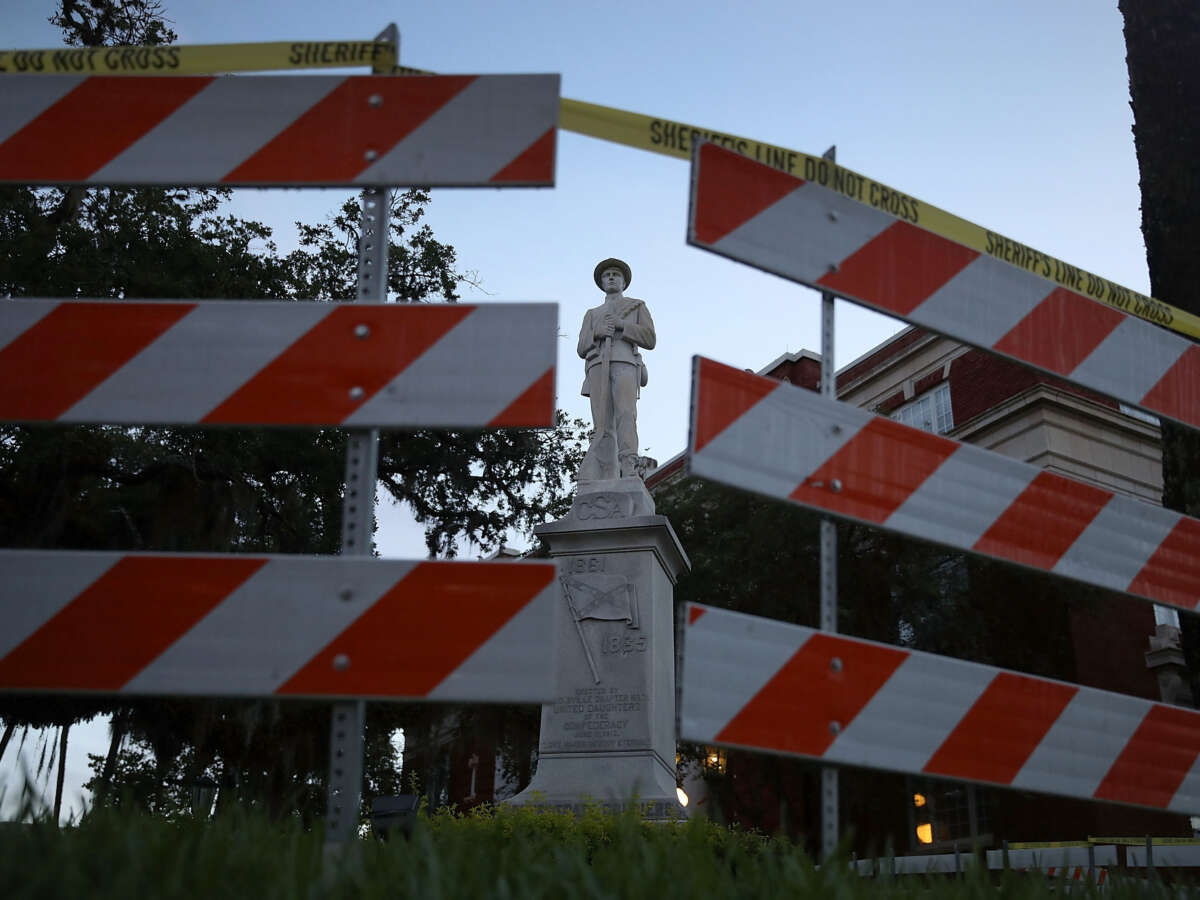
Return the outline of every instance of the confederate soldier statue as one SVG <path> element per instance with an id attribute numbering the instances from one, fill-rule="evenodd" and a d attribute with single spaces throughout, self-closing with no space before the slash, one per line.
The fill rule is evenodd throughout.
<path id="1" fill-rule="evenodd" d="M 610 258 L 600 262 L 594 269 L 594 281 L 605 293 L 605 301 L 585 314 L 577 348 L 579 356 L 585 360 L 585 377 L 581 394 L 590 398 L 594 429 L 589 448 L 580 469 L 579 482 L 600 480 L 637 475 L 639 458 L 636 416 L 636 402 L 641 389 L 647 382 L 647 370 L 638 348 L 653 349 L 656 342 L 654 324 L 645 303 L 639 299 L 625 297 L 623 293 L 631 281 L 631 269 L 620 259 Z"/>

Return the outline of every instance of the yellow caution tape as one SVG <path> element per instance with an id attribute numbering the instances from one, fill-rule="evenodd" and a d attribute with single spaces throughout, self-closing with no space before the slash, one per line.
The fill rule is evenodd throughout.
<path id="1" fill-rule="evenodd" d="M 777 169 L 841 192 L 846 196 L 956 242 L 1019 267 L 1100 302 L 1194 338 L 1200 338 L 1200 317 L 1085 271 L 822 158 L 732 134 L 594 104 L 562 98 L 560 110 L 560 128 L 652 152 L 689 160 L 696 143 L 709 140 Z"/>
<path id="2" fill-rule="evenodd" d="M 1073 841 L 1026 842 L 1010 842 L 1008 846 L 1009 850 L 1030 850 L 1084 847 L 1091 845 L 1111 845 L 1144 846 L 1146 842 L 1145 837 L 1094 837 L 1090 836 L 1085 840 Z M 1176 837 L 1155 837 L 1151 839 L 1153 845 L 1189 845 L 1200 844 L 1200 840 L 1194 838 Z"/>
<path id="3" fill-rule="evenodd" d="M 562 97 L 559 124 L 562 129 L 656 153 L 689 160 L 696 142 L 712 141 L 782 171 L 836 190 L 851 198 L 980 252 L 1017 266 L 1105 304 L 1194 338 L 1200 338 L 1200 317 L 1076 267 L 827 160 L 787 148 L 688 124 Z M 305 68 L 371 66 L 373 71 L 409 75 L 431 75 L 436 73 L 396 64 L 396 46 L 386 41 L 357 42 L 286 42 L 180 46 L 73 48 L 0 51 L 0 73 L 148 74 L 184 74 Z"/>
<path id="4" fill-rule="evenodd" d="M 851 198 L 961 244 L 1037 274 L 1073 291 L 1193 338 L 1200 338 L 1200 317 L 1076 267 L 827 160 L 784 147 L 688 124 L 562 97 L 560 104 L 560 129 L 690 161 L 695 144 L 708 140 L 782 171 L 839 191 Z M 401 74 L 426 75 L 434 73 L 407 67 L 396 67 Z"/>
<path id="5" fill-rule="evenodd" d="M 0 74 L 73 74 L 88 75 L 207 74 L 231 72 L 368 66 L 377 69 L 395 66 L 396 50 L 394 43 L 383 41 L 341 41 L 337 42 L 282 42 L 230 44 L 97 47 L 20 50 L 0 50 Z"/>

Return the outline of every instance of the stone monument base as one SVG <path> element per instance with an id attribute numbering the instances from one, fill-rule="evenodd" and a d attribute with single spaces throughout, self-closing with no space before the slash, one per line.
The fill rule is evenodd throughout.
<path id="1" fill-rule="evenodd" d="M 581 812 L 589 803 L 620 810 L 635 802 L 646 818 L 668 819 L 686 816 L 676 794 L 673 584 L 690 565 L 666 517 L 655 514 L 653 500 L 640 478 L 630 477 L 581 484 L 568 517 L 535 529 L 556 559 L 562 593 L 556 621 L 556 700 L 543 708 L 537 770 L 528 788 L 506 802 Z"/>
<path id="2" fill-rule="evenodd" d="M 526 789 L 506 802 L 581 814 L 590 804 L 611 812 L 622 811 L 635 804 L 644 817 L 654 819 L 685 818 L 686 812 L 678 800 L 674 760 L 667 761 L 651 750 L 631 750 L 624 752 L 601 753 L 584 751 L 540 754 L 535 775 Z"/>

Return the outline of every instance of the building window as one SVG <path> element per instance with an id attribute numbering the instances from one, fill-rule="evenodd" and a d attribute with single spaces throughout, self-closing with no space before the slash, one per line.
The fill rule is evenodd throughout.
<path id="1" fill-rule="evenodd" d="M 727 764 L 726 751 L 722 748 L 706 746 L 704 768 L 708 771 L 716 773 L 725 773 Z"/>
<path id="2" fill-rule="evenodd" d="M 1122 402 L 1119 405 L 1120 412 L 1130 417 L 1156 427 L 1159 427 L 1161 423 L 1158 417 L 1154 415 Z"/>
<path id="3" fill-rule="evenodd" d="M 1165 625 L 1180 629 L 1181 625 L 1177 610 L 1173 607 L 1164 606 L 1156 604 L 1153 607 L 1156 625 Z"/>
<path id="4" fill-rule="evenodd" d="M 953 419 L 950 400 L 949 382 L 943 382 L 927 392 L 898 408 L 891 414 L 892 418 L 904 424 L 938 434 L 948 433 L 953 427 Z"/>
<path id="5" fill-rule="evenodd" d="M 909 780 L 909 797 L 910 845 L 914 850 L 950 849 L 957 843 L 963 846 L 991 841 L 990 810 L 986 791 L 971 784 L 943 782 L 914 778 Z"/>

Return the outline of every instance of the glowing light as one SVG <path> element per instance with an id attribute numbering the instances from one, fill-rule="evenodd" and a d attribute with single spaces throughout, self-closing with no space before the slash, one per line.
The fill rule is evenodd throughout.
<path id="1" fill-rule="evenodd" d="M 708 759 L 710 765 L 715 765 L 719 762 L 719 758 L 717 754 L 711 754 Z"/>
<path id="2" fill-rule="evenodd" d="M 932 831 L 932 825 L 929 823 L 925 823 L 917 826 L 916 831 L 917 837 L 920 842 L 924 844 L 929 844 L 933 842 Z"/>
<path id="3" fill-rule="evenodd" d="M 927 801 L 925 795 L 919 793 L 913 794 L 913 806 L 919 808 L 925 806 Z"/>
<path id="4" fill-rule="evenodd" d="M 680 806 L 687 807 L 689 800 L 688 796 L 681 787 L 677 787 L 677 796 Z"/>

